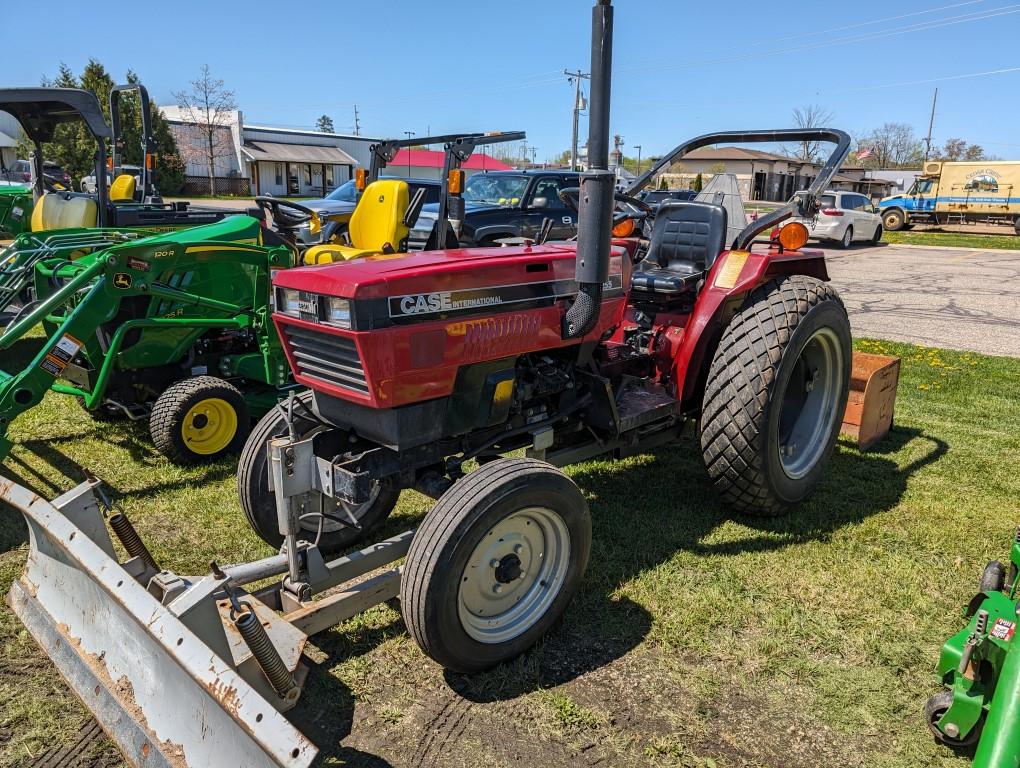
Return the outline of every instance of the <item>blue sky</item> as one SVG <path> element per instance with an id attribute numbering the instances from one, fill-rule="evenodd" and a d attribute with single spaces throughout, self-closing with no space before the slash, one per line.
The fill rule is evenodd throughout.
<path id="1" fill-rule="evenodd" d="M 332 116 L 338 131 L 352 130 L 354 104 L 359 107 L 363 135 L 400 136 L 404 131 L 525 130 L 541 161 L 569 147 L 572 90 L 561 70 L 588 67 L 590 0 L 520 0 L 498 3 L 487 0 L 392 0 L 388 2 L 194 2 L 113 4 L 98 26 L 80 2 L 50 0 L 43 18 L 34 3 L 5 3 L 6 26 L 26 33 L 4 36 L 4 84 L 35 85 L 64 61 L 78 73 L 93 54 L 117 77 L 134 68 L 157 101 L 167 104 L 205 62 L 235 92 L 246 121 L 309 128 L 323 112 Z M 1020 3 L 988 0 L 848 4 L 839 2 L 689 2 L 685 0 L 617 0 L 613 131 L 623 136 L 627 155 L 640 143 L 645 158 L 707 131 L 788 127 L 794 107 L 815 103 L 833 112 L 835 126 L 860 134 L 886 121 L 907 122 L 925 134 L 933 89 L 940 88 L 934 141 L 958 135 L 1003 158 L 1020 158 Z M 42 26 L 43 49 L 34 48 L 33 24 Z"/>

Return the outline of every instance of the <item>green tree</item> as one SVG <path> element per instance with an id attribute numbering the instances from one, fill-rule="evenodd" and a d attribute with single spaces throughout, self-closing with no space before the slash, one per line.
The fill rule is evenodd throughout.
<path id="1" fill-rule="evenodd" d="M 76 187 L 82 177 L 93 173 L 96 143 L 82 121 L 59 125 L 54 134 L 54 140 L 43 147 L 44 157 L 49 161 L 58 163 L 70 174 Z M 150 102 L 150 116 L 155 147 L 158 189 L 165 194 L 175 194 L 182 188 L 184 179 L 184 166 L 168 123 L 156 104 Z M 82 88 L 91 91 L 97 96 L 105 121 L 110 122 L 109 97 L 115 82 L 98 60 L 91 58 L 78 78 L 66 64 L 61 63 L 56 77 L 41 80 L 44 87 Z M 123 164 L 142 165 L 140 105 L 136 92 L 126 92 L 120 98 L 121 129 L 124 140 Z M 125 80 L 130 83 L 139 83 L 138 75 L 129 70 Z"/>
<path id="2" fill-rule="evenodd" d="M 330 116 L 323 114 L 318 119 L 316 123 L 316 130 L 325 133 L 334 133 L 335 131 L 333 120 Z"/>
<path id="3" fill-rule="evenodd" d="M 700 171 L 696 176 L 691 186 L 691 189 L 696 192 L 701 192 L 703 188 L 703 176 Z"/>

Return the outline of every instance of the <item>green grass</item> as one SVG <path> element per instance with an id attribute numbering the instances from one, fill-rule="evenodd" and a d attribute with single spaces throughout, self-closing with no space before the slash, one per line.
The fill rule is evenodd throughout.
<path id="1" fill-rule="evenodd" d="M 891 232 L 887 231 L 883 235 L 883 242 L 890 244 L 906 244 L 928 246 L 940 246 L 960 248 L 991 249 L 1020 250 L 1020 236 L 1004 235 L 967 234 L 947 232 L 923 232 L 907 231 Z"/>
<path id="2" fill-rule="evenodd" d="M 315 666 L 297 715 L 302 728 L 327 752 L 326 764 L 361 765 L 346 748 L 380 755 L 397 767 L 410 763 L 419 743 L 440 727 L 430 713 L 448 700 L 462 707 L 447 745 L 465 765 L 512 763 L 504 745 L 523 763 L 674 766 L 841 765 L 886 768 L 964 768 L 966 761 L 931 743 L 920 718 L 925 699 L 937 689 L 933 672 L 940 644 L 956 629 L 986 560 L 1004 556 L 1020 515 L 1020 361 L 861 339 L 858 349 L 900 355 L 903 361 L 894 432 L 870 454 L 841 441 L 818 493 L 786 517 L 762 520 L 731 515 L 720 505 L 705 479 L 696 443 L 690 436 L 654 455 L 590 462 L 567 469 L 588 498 L 594 514 L 594 549 L 583 588 L 559 627 L 536 649 L 497 670 L 469 678 L 443 674 L 409 641 L 396 610 L 384 604 L 314 639 Z M 10 433 L 17 445 L 3 472 L 51 497 L 81 481 L 85 467 L 104 477 L 164 566 L 183 573 L 204 572 L 210 559 L 229 563 L 270 553 L 244 524 L 237 504 L 231 459 L 198 468 L 176 468 L 154 453 L 141 424 L 93 422 L 69 399 L 49 394 L 42 406 L 18 418 Z M 84 713 L 18 621 L 3 606 L 0 619 L 0 765 L 24 763 L 51 744 L 69 743 Z M 21 516 L 0 508 L 0 591 L 19 575 L 28 548 Z M 382 536 L 412 524 L 430 507 L 426 499 L 408 491 Z"/>

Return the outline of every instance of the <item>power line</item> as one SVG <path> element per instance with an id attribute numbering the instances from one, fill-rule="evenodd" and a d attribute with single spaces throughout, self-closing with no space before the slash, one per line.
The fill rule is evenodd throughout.
<path id="1" fill-rule="evenodd" d="M 987 76 L 1016 72 L 1020 72 L 1020 66 L 1016 66 L 994 70 L 938 77 L 921 80 L 879 84 L 860 88 L 831 91 L 831 93 L 856 93 L 891 88 L 921 85 Z"/>
<path id="2" fill-rule="evenodd" d="M 711 65 L 731 63 L 787 53 L 794 53 L 862 42 L 916 32 L 924 31 L 1006 15 L 1020 13 L 1020 3 L 989 10 L 959 15 L 904 26 L 899 28 L 849 36 L 808 44 L 740 55 L 700 60 L 688 63 L 632 67 L 620 71 L 639 72 L 690 69 Z"/>

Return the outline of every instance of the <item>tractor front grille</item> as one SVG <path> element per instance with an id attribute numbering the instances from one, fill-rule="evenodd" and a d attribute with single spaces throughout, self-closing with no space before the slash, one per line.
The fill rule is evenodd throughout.
<path id="1" fill-rule="evenodd" d="M 341 336 L 319 332 L 292 325 L 284 326 L 287 341 L 296 366 L 295 374 L 319 380 L 331 385 L 348 389 L 364 394 L 369 392 L 364 370 L 356 347 L 353 340 Z"/>

